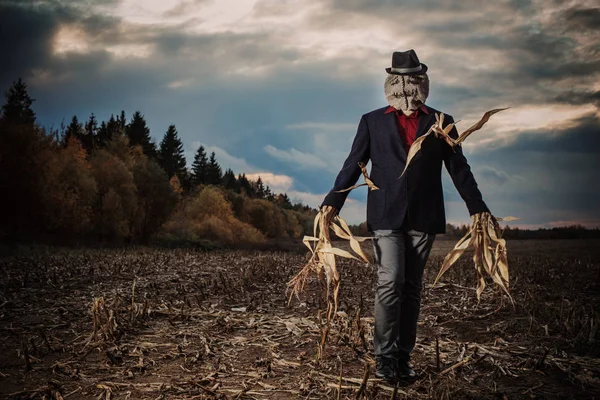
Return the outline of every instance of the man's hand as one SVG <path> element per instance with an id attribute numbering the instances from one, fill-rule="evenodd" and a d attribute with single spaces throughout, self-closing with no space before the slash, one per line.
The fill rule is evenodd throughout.
<path id="1" fill-rule="evenodd" d="M 335 216 L 339 213 L 339 210 L 334 207 L 329 205 L 326 205 L 321 208 L 321 211 L 324 213 L 325 217 L 327 223 L 331 222 Z"/>

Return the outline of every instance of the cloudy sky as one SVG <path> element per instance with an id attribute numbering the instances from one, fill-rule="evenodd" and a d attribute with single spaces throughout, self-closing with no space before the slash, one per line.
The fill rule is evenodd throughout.
<path id="1" fill-rule="evenodd" d="M 490 108 L 509 107 L 467 140 L 464 149 L 488 206 L 496 216 L 514 215 L 524 218 L 514 225 L 526 227 L 549 227 L 574 223 L 600 227 L 600 9 L 596 1 L 502 0 L 486 3 L 476 0 L 368 0 L 0 0 L 0 88 L 4 91 L 20 76 L 28 83 L 40 124 L 55 128 L 75 115 L 86 120 L 92 112 L 101 120 L 123 109 L 129 116 L 138 109 L 146 116 L 153 137 L 158 143 L 170 124 L 175 124 L 184 143 L 189 163 L 200 143 L 215 153 L 222 166 L 254 176 L 259 175 L 277 191 L 286 191 L 292 198 L 317 207 L 328 192 L 349 151 L 361 114 L 386 105 L 382 87 L 393 51 L 413 48 L 428 67 L 432 90 L 426 103 L 459 119 L 458 131 L 464 130 Z M 449 223 L 470 221 L 465 206 L 444 170 L 444 189 Z M 341 213 L 349 222 L 357 223 L 365 219 L 366 187 L 354 190 Z"/>

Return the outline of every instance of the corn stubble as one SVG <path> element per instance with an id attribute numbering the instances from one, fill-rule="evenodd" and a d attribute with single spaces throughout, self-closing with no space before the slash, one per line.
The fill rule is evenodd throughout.
<path id="1" fill-rule="evenodd" d="M 332 217 L 320 209 L 315 219 L 313 236 L 304 236 L 303 243 L 309 248 L 311 255 L 309 260 L 296 276 L 289 281 L 287 289 L 291 289 L 289 300 L 303 292 L 308 276 L 315 271 L 319 279 L 326 280 L 328 307 L 326 315 L 326 327 L 322 334 L 319 350 L 322 350 L 331 320 L 337 314 L 340 277 L 336 267 L 335 256 L 370 262 L 359 244 L 373 237 L 357 237 L 353 236 L 346 222 L 339 216 Z M 498 221 L 513 221 L 519 219 L 514 217 L 496 218 L 488 212 L 472 215 L 472 225 L 467 233 L 446 256 L 435 280 L 435 284 L 449 268 L 450 268 L 471 245 L 474 251 L 473 260 L 478 277 L 476 293 L 479 302 L 485 286 L 485 273 L 508 295 L 509 299 L 514 303 L 509 291 L 509 272 L 507 258 L 506 240 L 502 238 Z M 456 123 L 451 123 L 444 127 L 444 113 L 436 114 L 436 121 L 426 133 L 415 140 L 409 150 L 406 166 L 400 177 L 405 173 L 409 165 L 421 148 L 423 141 L 430 135 L 443 140 L 453 149 L 461 144 L 469 135 L 483 127 L 492 115 L 508 108 L 488 110 L 479 121 L 454 139 L 449 135 Z M 339 191 L 344 192 L 366 185 L 371 191 L 379 189 L 369 177 L 364 163 L 359 163 L 365 182 Z M 331 246 L 330 229 L 341 239 L 348 240 L 352 249 L 356 254 Z"/>

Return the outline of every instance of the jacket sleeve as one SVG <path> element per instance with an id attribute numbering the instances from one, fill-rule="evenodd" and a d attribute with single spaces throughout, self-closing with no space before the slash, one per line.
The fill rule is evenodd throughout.
<path id="1" fill-rule="evenodd" d="M 337 210 L 341 210 L 349 192 L 336 193 L 336 191 L 348 188 L 356 183 L 361 174 L 361 170 L 358 164 L 360 162 L 367 163 L 369 159 L 370 149 L 370 136 L 365 116 L 363 115 L 358 125 L 357 132 L 352 144 L 350 152 L 336 178 L 333 187 L 322 202 L 321 207 L 328 205 L 335 207 Z"/>
<path id="2" fill-rule="evenodd" d="M 445 142 L 443 144 L 443 156 L 445 165 L 454 184 L 465 203 L 471 216 L 478 213 L 485 212 L 490 212 L 483 199 L 470 167 L 460 145 L 453 148 Z M 449 134 L 454 139 L 458 138 L 458 133 L 456 127 L 453 127 Z M 446 115 L 446 119 L 449 124 L 455 122 L 451 116 Z"/>

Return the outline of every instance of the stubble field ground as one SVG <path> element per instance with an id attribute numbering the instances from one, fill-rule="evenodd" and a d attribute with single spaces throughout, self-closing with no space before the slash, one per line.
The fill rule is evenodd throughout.
<path id="1" fill-rule="evenodd" d="M 171 250 L 147 248 L 120 250 L 83 250 L 34 248 L 0 258 L 0 397 L 15 399 L 215 399 L 358 398 L 389 399 L 395 389 L 373 378 L 372 353 L 373 304 L 376 267 L 353 261 L 341 261 L 340 311 L 331 329 L 321 359 L 317 359 L 317 346 L 323 328 L 317 315 L 324 304 L 319 283 L 312 279 L 301 299 L 287 303 L 286 284 L 306 260 L 305 252 Z M 396 398 L 443 399 L 600 398 L 600 240 L 508 241 L 514 307 L 494 288 L 488 287 L 477 306 L 473 265 L 467 253 L 447 274 L 440 285 L 430 286 L 444 257 L 456 241 L 438 240 L 428 262 L 417 344 L 412 361 L 421 378 L 414 384 L 397 388 Z M 366 385 L 360 389 L 366 371 L 370 373 Z"/>

